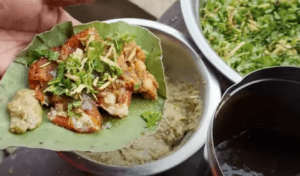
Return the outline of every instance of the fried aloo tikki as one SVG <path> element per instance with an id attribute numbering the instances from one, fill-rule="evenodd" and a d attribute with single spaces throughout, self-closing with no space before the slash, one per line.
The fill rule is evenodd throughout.
<path id="1" fill-rule="evenodd" d="M 144 97 L 155 101 L 157 97 L 158 84 L 155 78 L 147 71 L 145 63 L 146 59 L 145 53 L 133 40 L 128 34 L 114 34 L 107 38 L 102 38 L 95 28 L 89 28 L 73 36 L 68 40 L 62 46 L 53 48 L 50 50 L 36 51 L 39 58 L 30 66 L 29 73 L 29 80 L 30 88 L 35 91 L 35 97 L 42 104 L 46 106 L 50 106 L 51 110 L 48 115 L 48 119 L 56 125 L 81 133 L 91 133 L 101 130 L 102 117 L 97 108 L 100 107 L 112 115 L 121 118 L 128 116 L 132 93 L 141 93 Z"/>

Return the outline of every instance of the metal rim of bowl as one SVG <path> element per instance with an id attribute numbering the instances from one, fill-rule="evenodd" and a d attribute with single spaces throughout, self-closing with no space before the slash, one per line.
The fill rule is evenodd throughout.
<path id="1" fill-rule="evenodd" d="M 221 93 L 219 84 L 215 78 L 208 72 L 204 64 L 197 53 L 193 50 L 191 46 L 189 45 L 185 36 L 175 29 L 168 26 L 155 21 L 147 20 L 143 19 L 123 18 L 121 19 L 116 19 L 104 21 L 105 22 L 110 23 L 122 21 L 126 22 L 132 25 L 137 25 L 151 29 L 162 31 L 162 32 L 175 38 L 181 42 L 190 50 L 192 54 L 196 64 L 201 68 L 201 72 L 206 79 L 206 92 L 208 100 L 204 103 L 208 106 L 204 110 L 202 115 L 202 119 L 199 126 L 185 144 L 172 154 L 162 158 L 145 164 L 132 167 L 127 167 L 113 166 L 100 163 L 84 156 L 79 155 L 76 151 L 68 152 L 57 152 L 61 157 L 75 166 L 83 170 L 93 173 L 101 174 L 102 173 L 108 173 L 112 171 L 116 172 L 137 173 L 144 175 L 155 174 L 165 171 L 172 168 L 181 163 L 187 159 L 195 153 L 205 144 L 210 121 L 211 117 L 212 117 L 216 107 L 221 99 Z"/>
<path id="2" fill-rule="evenodd" d="M 193 40 L 204 55 L 218 70 L 220 72 L 231 81 L 235 83 L 236 83 L 242 80 L 242 76 L 240 75 L 223 61 L 218 55 L 210 46 L 203 34 L 199 24 L 199 14 L 200 0 L 180 0 L 181 9 L 185 23 L 190 34 Z"/>

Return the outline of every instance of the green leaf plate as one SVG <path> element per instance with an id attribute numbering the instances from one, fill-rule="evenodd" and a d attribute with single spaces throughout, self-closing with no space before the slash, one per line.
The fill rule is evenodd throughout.
<path id="1" fill-rule="evenodd" d="M 57 25 L 48 31 L 35 36 L 29 46 L 19 53 L 7 70 L 0 83 L 0 148 L 5 148 L 11 146 L 21 146 L 35 148 L 42 148 L 60 151 L 69 151 L 73 150 L 90 151 L 98 152 L 115 150 L 130 144 L 133 140 L 142 136 L 156 131 L 157 126 L 150 128 L 146 128 L 146 122 L 139 116 L 146 111 L 157 110 L 162 112 L 166 98 L 166 90 L 164 74 L 162 62 L 162 52 L 160 39 L 155 36 L 148 29 L 128 24 L 124 22 L 113 23 L 109 24 L 96 21 L 95 22 L 74 26 L 69 22 L 62 23 Z M 153 101 L 144 99 L 137 95 L 133 95 L 129 110 L 129 114 L 126 118 L 114 120 L 112 127 L 108 129 L 103 129 L 98 132 L 90 134 L 79 134 L 53 124 L 46 118 L 47 112 L 47 108 L 45 108 L 43 123 L 35 130 L 29 131 L 24 134 L 13 134 L 9 132 L 9 125 L 10 119 L 7 110 L 6 105 L 12 98 L 15 92 L 21 89 L 28 88 L 28 65 L 34 61 L 29 56 L 29 52 L 35 49 L 49 49 L 55 46 L 63 45 L 65 41 L 73 35 L 91 26 L 94 26 L 103 38 L 113 33 L 123 33 L 127 32 L 131 35 L 136 35 L 135 42 L 144 50 L 148 53 L 146 60 L 146 64 L 148 71 L 154 75 L 159 84 L 158 97 L 157 101 Z M 108 114 L 103 113 L 104 118 L 110 118 Z"/>

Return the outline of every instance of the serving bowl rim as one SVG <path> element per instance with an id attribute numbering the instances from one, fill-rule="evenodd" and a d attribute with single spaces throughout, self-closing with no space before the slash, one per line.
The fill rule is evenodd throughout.
<path id="1" fill-rule="evenodd" d="M 110 23 L 119 22 L 121 21 L 126 22 L 132 25 L 138 25 L 143 27 L 161 32 L 165 35 L 169 35 L 177 40 L 183 44 L 191 53 L 194 59 L 195 63 L 201 69 L 200 71 L 202 75 L 205 79 L 206 98 L 205 102 L 206 106 L 203 111 L 201 120 L 200 124 L 187 141 L 181 147 L 171 154 L 154 161 L 144 164 L 131 167 L 115 166 L 100 163 L 86 156 L 83 156 L 75 151 L 67 152 L 65 151 L 57 152 L 62 158 L 79 168 L 88 172 L 100 174 L 104 172 L 110 172 L 114 171 L 116 173 L 120 172 L 120 174 L 129 173 L 138 173 L 142 175 L 156 174 L 165 171 L 178 165 L 187 159 L 195 153 L 205 144 L 210 120 L 215 109 L 218 103 L 221 99 L 221 92 L 219 84 L 215 78 L 209 73 L 204 64 L 197 53 L 193 49 L 189 44 L 188 41 L 184 35 L 175 29 L 164 24 L 154 21 L 142 19 L 130 18 L 120 18 L 105 21 L 103 22 Z"/>

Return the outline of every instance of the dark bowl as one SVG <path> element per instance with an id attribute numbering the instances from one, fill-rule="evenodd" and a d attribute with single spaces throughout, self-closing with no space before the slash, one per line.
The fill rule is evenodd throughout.
<path id="1" fill-rule="evenodd" d="M 225 175 L 221 168 L 220 159 L 216 153 L 216 147 L 223 142 L 233 138 L 248 130 L 260 130 L 261 132 L 260 136 L 265 138 L 259 142 L 261 143 L 268 140 L 275 143 L 274 148 L 278 147 L 280 145 L 289 145 L 286 143 L 269 139 L 267 131 L 289 138 L 300 139 L 300 130 L 299 126 L 300 118 L 299 104 L 300 96 L 300 68 L 296 67 L 273 67 L 256 71 L 248 75 L 240 82 L 229 88 L 224 94 L 220 103 L 210 124 L 205 152 L 206 152 L 211 169 L 214 176 L 220 176 Z M 290 165 L 296 165 L 295 167 L 298 167 L 296 162 Z M 260 145 L 256 143 L 255 145 Z"/>

